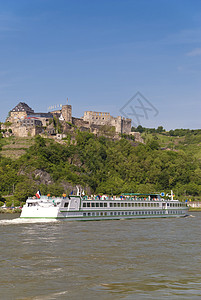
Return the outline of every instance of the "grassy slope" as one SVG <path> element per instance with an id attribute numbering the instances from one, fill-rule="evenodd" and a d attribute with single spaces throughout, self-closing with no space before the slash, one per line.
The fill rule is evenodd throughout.
<path id="1" fill-rule="evenodd" d="M 145 142 L 153 138 L 156 138 L 162 148 L 167 149 L 169 149 L 175 151 L 183 151 L 191 156 L 196 158 L 197 160 L 201 160 L 201 134 L 199 134 L 195 135 L 191 134 L 187 136 L 177 137 L 179 136 L 168 136 L 164 134 L 160 134 L 156 133 L 152 134 L 147 133 L 143 133 L 142 136 L 145 140 Z M 197 200 L 201 201 L 201 196 L 195 196 L 197 197 L 193 197 L 195 201 Z M 185 198 L 193 198 L 189 196 Z"/>
<path id="2" fill-rule="evenodd" d="M 12 159 L 16 159 L 18 158 L 25 153 L 26 149 L 30 147 L 34 142 L 34 139 L 30 137 L 25 138 L 17 137 L 12 137 L 8 138 L 5 138 L 1 140 L 2 150 L 1 155 L 5 157 L 8 157 Z"/>
<path id="3" fill-rule="evenodd" d="M 145 142 L 154 137 L 156 138 L 162 148 L 164 148 L 174 150 L 182 150 L 189 154 L 194 155 L 197 159 L 201 159 L 201 134 L 195 135 L 197 136 L 192 135 L 185 137 L 181 137 L 167 136 L 163 134 L 159 134 L 157 133 L 153 134 L 143 133 L 142 136 L 145 140 Z"/>

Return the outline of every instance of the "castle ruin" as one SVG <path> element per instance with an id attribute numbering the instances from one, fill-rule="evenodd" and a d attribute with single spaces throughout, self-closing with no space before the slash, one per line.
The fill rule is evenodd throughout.
<path id="1" fill-rule="evenodd" d="M 74 126 L 80 128 L 81 131 L 87 130 L 92 132 L 97 133 L 101 132 L 101 127 L 106 126 L 113 128 L 116 135 L 121 134 L 130 134 L 131 130 L 131 119 L 124 118 L 120 116 L 116 117 L 111 116 L 109 112 L 105 112 L 85 111 L 84 116 L 80 118 L 76 118 L 72 116 L 72 105 L 62 105 L 61 108 L 47 113 L 37 113 L 24 102 L 21 102 L 16 106 L 9 112 L 9 116 L 6 120 L 6 124 L 10 123 L 10 129 L 14 135 L 19 136 L 34 136 L 37 134 L 45 132 L 50 135 L 54 135 L 57 133 L 53 125 L 55 118 L 60 122 L 64 131 L 68 131 L 68 126 Z"/>
<path id="2" fill-rule="evenodd" d="M 89 125 L 95 124 L 97 125 L 104 126 L 104 125 L 116 127 L 115 128 L 116 133 L 126 134 L 130 134 L 131 130 L 131 119 L 124 118 L 120 116 L 116 117 L 111 116 L 109 112 L 99 112 L 89 111 L 85 111 L 84 114 L 83 120 L 89 122 Z"/>

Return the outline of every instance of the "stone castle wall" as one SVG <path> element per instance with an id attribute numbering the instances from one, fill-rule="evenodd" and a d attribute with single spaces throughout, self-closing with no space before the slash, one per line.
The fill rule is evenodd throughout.
<path id="1" fill-rule="evenodd" d="M 17 112 L 12 112 L 11 110 L 10 115 L 7 119 L 7 121 L 11 122 L 12 123 L 16 122 L 23 119 L 27 117 L 27 113 L 25 111 Z"/>
<path id="2" fill-rule="evenodd" d="M 77 118 L 73 117 L 72 120 L 72 124 L 78 127 L 83 127 L 90 128 L 90 125 L 88 121 L 84 121 L 83 119 L 79 118 Z"/>
<path id="3" fill-rule="evenodd" d="M 116 118 L 110 115 L 110 113 L 106 112 L 100 112 L 86 111 L 84 114 L 83 120 L 89 122 L 90 126 L 93 124 L 100 125 L 104 125 L 113 126 L 116 128 L 116 132 L 119 133 L 124 133 L 129 134 L 131 131 L 131 119 L 122 118 L 121 116 L 116 117 Z"/>
<path id="4" fill-rule="evenodd" d="M 12 129 L 13 134 L 18 137 L 29 137 L 29 136 L 33 137 L 42 132 L 42 128 L 38 127 L 32 127 L 18 126 L 20 127 L 16 127 Z"/>
<path id="5" fill-rule="evenodd" d="M 42 127 L 32 126 L 27 126 L 14 124 L 8 127 L 2 128 L 3 129 L 7 129 L 7 130 L 11 129 L 12 131 L 12 135 L 16 136 L 17 137 L 33 137 L 41 133 L 42 131 Z"/>
<path id="6" fill-rule="evenodd" d="M 85 111 L 84 114 L 83 120 L 89 122 L 89 124 L 104 125 L 109 125 L 111 121 L 111 118 L 110 113 L 106 112 L 99 112 L 89 111 Z"/>

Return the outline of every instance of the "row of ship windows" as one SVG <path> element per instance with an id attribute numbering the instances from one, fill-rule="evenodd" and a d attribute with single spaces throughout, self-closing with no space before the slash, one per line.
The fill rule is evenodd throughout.
<path id="1" fill-rule="evenodd" d="M 116 202 L 112 203 L 110 201 L 109 206 L 110 207 L 159 207 L 159 203 L 114 203 Z M 83 207 L 89 207 L 87 208 L 93 207 L 91 208 L 96 207 L 108 207 L 108 203 L 104 202 L 105 203 L 101 202 L 100 203 L 98 202 L 83 202 Z"/>
<path id="2" fill-rule="evenodd" d="M 183 203 L 167 203 L 167 206 L 174 207 L 178 207 L 187 206 Z"/>
<path id="3" fill-rule="evenodd" d="M 134 211 L 132 212 L 98 212 L 94 213 L 96 212 L 89 213 L 91 212 L 85 213 L 83 213 L 83 216 L 112 216 L 129 215 L 152 215 L 161 214 L 165 214 L 165 211 Z M 168 211 L 168 214 L 182 214 L 182 211 Z"/>
<path id="4" fill-rule="evenodd" d="M 109 205 L 109 207 L 159 207 L 159 203 L 116 203 L 110 202 Z M 93 207 L 108 207 L 108 203 L 104 202 L 105 203 L 101 202 L 83 202 L 83 207 Z M 181 207 L 182 205 L 182 203 L 167 203 L 167 206 L 174 207 Z M 165 205 L 165 203 L 162 204 Z"/>

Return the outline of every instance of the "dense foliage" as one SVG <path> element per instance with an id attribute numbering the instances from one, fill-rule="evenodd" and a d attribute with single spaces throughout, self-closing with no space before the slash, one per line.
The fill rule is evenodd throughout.
<path id="1" fill-rule="evenodd" d="M 110 140 L 104 137 L 99 137 L 87 132 L 84 133 L 78 132 L 73 143 L 66 140 L 66 144 L 57 143 L 52 140 L 36 136 L 34 145 L 26 150 L 26 154 L 14 161 L 5 157 L 1 157 L 0 166 L 0 194 L 5 195 L 13 192 L 15 199 L 23 201 L 29 196 L 34 195 L 39 188 L 43 194 L 50 193 L 55 196 L 60 195 L 64 192 L 69 194 L 76 185 L 81 185 L 88 193 L 119 194 L 125 192 L 159 192 L 173 190 L 178 195 L 199 195 L 201 192 L 201 165 L 200 160 L 190 153 L 188 153 L 181 149 L 176 151 L 166 150 L 161 150 L 160 140 L 153 136 L 144 144 L 134 145 L 133 142 L 123 138 L 117 141 Z"/>

